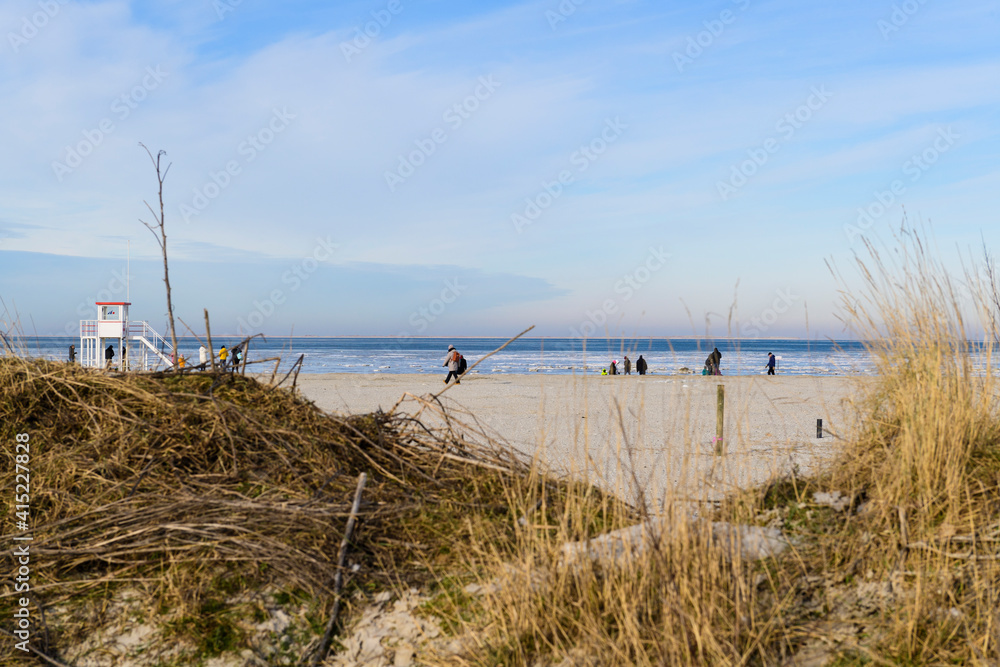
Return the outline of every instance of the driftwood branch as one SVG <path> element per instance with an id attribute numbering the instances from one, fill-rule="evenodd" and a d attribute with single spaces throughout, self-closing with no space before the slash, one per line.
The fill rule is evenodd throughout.
<path id="1" fill-rule="evenodd" d="M 325 632 L 312 663 L 312 667 L 317 667 L 321 661 L 325 659 L 329 647 L 329 643 L 339 614 L 341 603 L 341 591 L 343 584 L 343 569 L 350 541 L 355 525 L 361 501 L 361 497 L 366 483 L 366 473 L 360 473 L 358 483 L 351 511 L 339 550 L 337 568 L 334 581 L 334 606 L 328 623 Z"/>
<path id="2" fill-rule="evenodd" d="M 283 378 L 275 386 L 279 386 L 291 375 L 293 371 L 300 367 L 304 359 L 304 354 L 300 354 L 300 355 L 296 362 L 292 366 Z M 294 374 L 297 381 L 298 372 Z M 293 379 L 293 389 L 295 385 L 295 381 Z"/>
<path id="3" fill-rule="evenodd" d="M 208 342 L 209 352 L 209 359 L 211 363 L 212 372 L 216 372 L 215 355 L 210 330 L 209 315 L 207 309 L 204 309 L 204 313 L 206 328 L 206 337 Z"/>

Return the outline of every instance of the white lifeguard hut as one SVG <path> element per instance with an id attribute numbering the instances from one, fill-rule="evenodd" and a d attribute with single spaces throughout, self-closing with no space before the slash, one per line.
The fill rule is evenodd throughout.
<path id="1" fill-rule="evenodd" d="M 94 320 L 80 320 L 80 351 L 81 365 L 87 367 L 102 368 L 106 366 L 105 351 L 107 345 L 111 345 L 116 353 L 110 366 L 120 370 L 151 370 L 162 364 L 171 366 L 172 347 L 145 321 L 129 321 L 129 302 L 96 302 L 98 319 Z"/>

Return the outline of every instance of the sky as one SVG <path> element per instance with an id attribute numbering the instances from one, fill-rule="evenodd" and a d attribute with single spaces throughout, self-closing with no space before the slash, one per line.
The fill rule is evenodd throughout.
<path id="1" fill-rule="evenodd" d="M 0 85 L 4 114 L 0 178 L 0 329 L 73 336 L 98 301 L 132 300 L 131 316 L 162 330 L 167 314 L 160 247 L 146 226 L 160 213 L 154 157 L 162 150 L 164 219 L 175 313 L 197 331 L 208 308 L 214 333 L 392 336 L 508 336 L 535 324 L 534 336 L 709 336 L 845 338 L 839 307 L 865 239 L 888 240 L 904 221 L 925 226 L 947 264 L 1000 246 L 1000 7 L 995 2 L 722 0 L 712 2 L 545 0 L 524 2 L 172 0 L 158 2 L 6 0 L 0 7 Z"/>

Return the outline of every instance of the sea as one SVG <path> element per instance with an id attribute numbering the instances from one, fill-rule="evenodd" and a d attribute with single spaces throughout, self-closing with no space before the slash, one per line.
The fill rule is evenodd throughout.
<path id="1" fill-rule="evenodd" d="M 286 372 L 299 357 L 303 356 L 301 373 L 358 373 L 367 374 L 444 373 L 443 363 L 449 345 L 454 345 L 467 360 L 473 374 L 600 374 L 613 360 L 621 362 L 627 354 L 634 364 L 640 354 L 646 359 L 650 374 L 676 374 L 687 369 L 700 374 L 708 354 L 717 346 L 722 354 L 721 372 L 725 375 L 763 375 L 769 352 L 776 354 L 778 375 L 844 376 L 874 373 L 874 365 L 863 344 L 857 341 L 772 339 L 621 338 L 615 339 L 519 338 L 491 356 L 486 356 L 508 342 L 506 338 L 284 337 L 254 338 L 250 344 L 248 361 L 280 358 L 280 362 L 269 361 L 256 366 L 255 370 L 270 373 L 278 363 L 278 373 Z M 69 344 L 81 345 L 77 337 L 21 337 L 16 342 L 18 355 L 66 361 Z M 199 342 L 193 338 L 181 338 L 179 348 L 190 363 L 197 363 Z M 212 337 L 216 350 L 222 345 L 229 347 L 240 342 L 240 338 Z"/>

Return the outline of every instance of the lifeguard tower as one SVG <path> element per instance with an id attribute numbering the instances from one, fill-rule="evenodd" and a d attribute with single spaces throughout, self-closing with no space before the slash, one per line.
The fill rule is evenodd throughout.
<path id="1" fill-rule="evenodd" d="M 128 317 L 130 302 L 96 302 L 98 319 L 94 320 L 80 320 L 80 351 L 81 365 L 86 367 L 101 368 L 105 366 L 105 349 L 110 343 L 115 349 L 115 355 L 111 367 L 123 371 L 134 370 L 150 370 L 162 364 L 171 366 L 172 347 L 145 321 L 131 322 Z"/>

